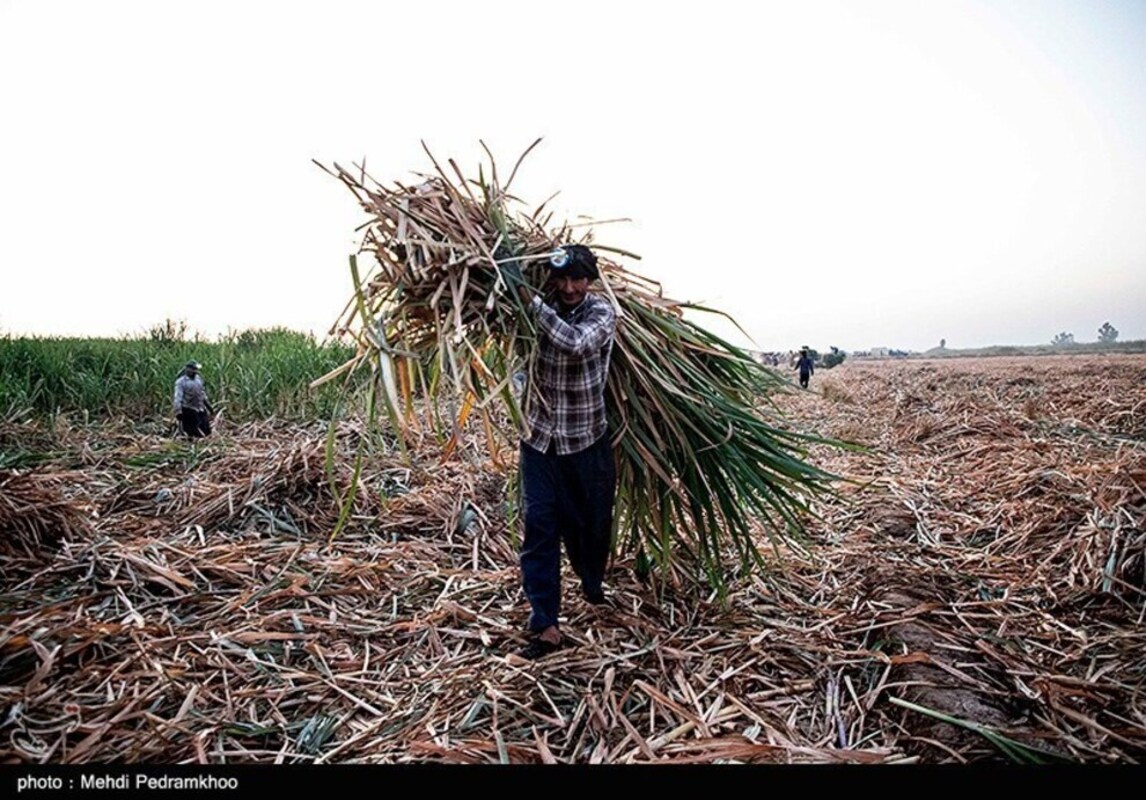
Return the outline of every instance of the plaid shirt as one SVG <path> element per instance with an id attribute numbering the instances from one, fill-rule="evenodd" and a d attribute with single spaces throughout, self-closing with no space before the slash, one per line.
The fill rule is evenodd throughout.
<path id="1" fill-rule="evenodd" d="M 536 314 L 541 334 L 535 368 L 536 391 L 531 392 L 526 413 L 530 435 L 523 440 L 537 451 L 546 453 L 552 441 L 559 456 L 579 452 L 596 442 L 606 431 L 605 387 L 616 321 L 615 312 L 610 301 L 589 293 L 575 309 L 559 311 L 543 303 L 537 307 Z"/>

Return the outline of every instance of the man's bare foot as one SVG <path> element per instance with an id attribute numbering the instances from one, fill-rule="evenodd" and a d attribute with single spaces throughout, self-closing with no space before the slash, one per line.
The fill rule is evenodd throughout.
<path id="1" fill-rule="evenodd" d="M 563 638 L 559 629 L 555 626 L 550 626 L 535 636 L 518 654 L 522 657 L 529 660 L 536 660 L 552 653 L 561 648 L 563 644 Z"/>

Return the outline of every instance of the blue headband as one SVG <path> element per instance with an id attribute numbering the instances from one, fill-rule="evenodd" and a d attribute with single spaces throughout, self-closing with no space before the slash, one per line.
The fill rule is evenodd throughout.
<path id="1" fill-rule="evenodd" d="M 564 247 L 557 247 L 549 256 L 549 264 L 552 269 L 563 269 L 569 264 L 569 253 Z"/>

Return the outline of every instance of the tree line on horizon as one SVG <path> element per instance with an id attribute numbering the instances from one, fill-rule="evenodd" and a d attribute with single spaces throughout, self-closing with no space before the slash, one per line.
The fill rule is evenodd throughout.
<path id="1" fill-rule="evenodd" d="M 1098 334 L 1097 343 L 1112 344 L 1118 340 L 1119 332 L 1108 320 L 1098 330 Z M 1051 344 L 1055 346 L 1068 346 L 1076 344 L 1073 333 L 1062 331 L 1055 335 L 1051 340 Z"/>

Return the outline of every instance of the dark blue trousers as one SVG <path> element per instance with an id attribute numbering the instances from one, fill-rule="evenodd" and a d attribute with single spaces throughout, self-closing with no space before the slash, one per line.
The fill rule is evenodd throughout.
<path id="1" fill-rule="evenodd" d="M 198 411 L 185 405 L 181 410 L 180 419 L 180 424 L 183 431 L 189 438 L 198 438 L 210 435 L 211 431 L 210 417 L 206 411 Z"/>
<path id="2" fill-rule="evenodd" d="M 610 550 L 616 476 L 612 450 L 607 433 L 585 450 L 567 455 L 557 455 L 552 445 L 548 453 L 542 453 L 523 443 L 521 447 L 521 468 L 525 531 L 520 557 L 525 593 L 531 605 L 530 630 L 539 632 L 558 623 L 561 596 L 560 573 L 560 554 L 562 541 L 574 572 L 580 579 L 583 591 L 588 595 L 599 594 Z"/>

